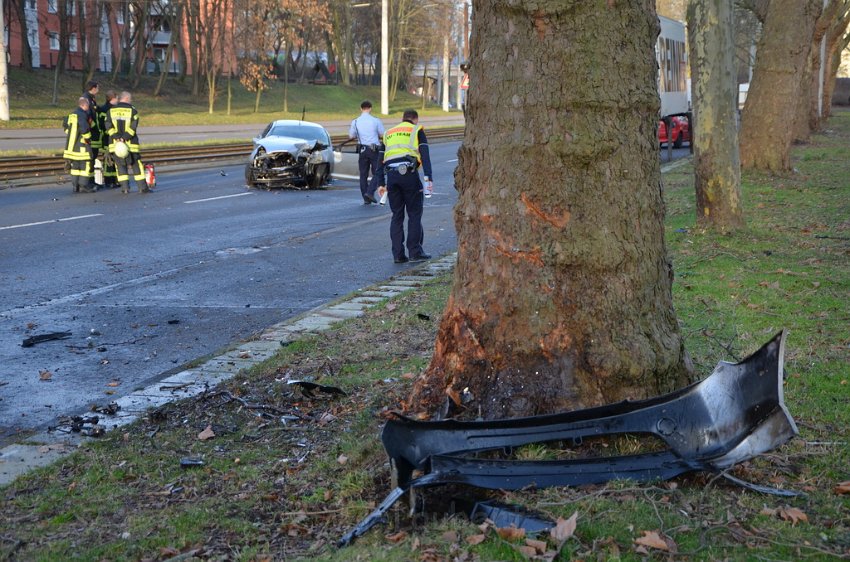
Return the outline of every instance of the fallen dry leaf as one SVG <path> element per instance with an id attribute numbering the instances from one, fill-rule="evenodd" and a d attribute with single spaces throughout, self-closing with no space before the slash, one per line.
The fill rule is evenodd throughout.
<path id="1" fill-rule="evenodd" d="M 212 429 L 211 425 L 209 425 L 197 435 L 198 440 L 202 440 L 203 441 L 211 439 L 216 435 Z"/>
<path id="2" fill-rule="evenodd" d="M 52 374 L 49 370 L 45 370 L 43 371 L 39 371 L 39 377 L 41 381 L 46 381 L 51 380 L 52 376 Z"/>
<path id="3" fill-rule="evenodd" d="M 474 535 L 468 536 L 465 539 L 466 542 L 471 545 L 477 545 L 481 543 L 485 540 L 486 536 L 485 534 L 478 534 Z"/>
<path id="4" fill-rule="evenodd" d="M 505 527 L 495 529 L 497 533 L 502 539 L 510 541 L 523 539 L 525 536 L 525 528 L 518 528 L 514 526 L 510 527 Z"/>
<path id="5" fill-rule="evenodd" d="M 537 551 L 533 547 L 527 546 L 520 546 L 516 548 L 520 553 L 529 558 L 537 555 Z"/>
<path id="6" fill-rule="evenodd" d="M 533 539 L 526 539 L 526 545 L 533 548 L 536 550 L 536 554 L 541 554 L 545 552 L 547 547 L 547 542 Z"/>
<path id="7" fill-rule="evenodd" d="M 112 387 L 117 387 L 120 385 L 120 381 L 114 380 L 110 382 L 105 386 Z"/>
<path id="8" fill-rule="evenodd" d="M 340 465 L 343 465 L 347 463 L 349 459 L 347 459 L 349 458 L 345 455 L 342 454 L 338 456 L 337 461 Z"/>
<path id="9" fill-rule="evenodd" d="M 577 525 L 577 510 L 566 520 L 560 517 L 557 519 L 556 524 L 550 531 L 550 537 L 558 543 L 561 543 L 573 536 Z"/>
<path id="10" fill-rule="evenodd" d="M 456 531 L 445 531 L 441 536 L 442 540 L 446 542 L 452 543 L 456 543 L 458 540 L 458 535 Z"/>
<path id="11" fill-rule="evenodd" d="M 634 539 L 634 543 L 638 545 L 665 551 L 669 550 L 667 542 L 661 538 L 656 531 L 643 531 L 644 536 Z"/>
<path id="12" fill-rule="evenodd" d="M 850 481 L 845 481 L 840 483 L 833 489 L 836 494 L 846 494 L 850 493 Z"/>
<path id="13" fill-rule="evenodd" d="M 777 511 L 780 518 L 786 521 L 791 521 L 793 527 L 799 522 L 802 521 L 807 522 L 808 520 L 806 514 L 799 509 L 792 507 L 787 508 L 781 508 Z"/>
<path id="14" fill-rule="evenodd" d="M 401 375 L 400 378 L 406 380 L 411 380 L 417 377 L 416 376 L 416 375 L 408 372 Z"/>
<path id="15" fill-rule="evenodd" d="M 401 542 L 403 540 L 407 537 L 407 531 L 400 531 L 389 535 L 385 535 L 385 538 L 388 542 L 395 543 Z"/>

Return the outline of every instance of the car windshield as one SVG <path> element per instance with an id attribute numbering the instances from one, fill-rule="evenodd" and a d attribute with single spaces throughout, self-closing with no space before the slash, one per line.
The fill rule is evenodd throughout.
<path id="1" fill-rule="evenodd" d="M 327 144 L 328 142 L 327 136 L 323 128 L 319 127 L 303 125 L 274 125 L 266 136 L 281 136 L 304 139 L 312 143 L 318 141 Z"/>

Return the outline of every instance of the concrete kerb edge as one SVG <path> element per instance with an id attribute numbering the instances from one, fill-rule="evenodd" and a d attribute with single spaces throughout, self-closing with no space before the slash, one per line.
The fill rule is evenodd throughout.
<path id="1" fill-rule="evenodd" d="M 269 327 L 253 339 L 236 345 L 196 366 L 171 375 L 147 387 L 115 400 L 121 408 L 115 416 L 101 416 L 98 425 L 107 431 L 113 431 L 135 422 L 149 410 L 174 401 L 196 396 L 235 376 L 239 373 L 273 357 L 285 344 L 330 328 L 336 324 L 361 315 L 367 310 L 418 287 L 432 279 L 451 270 L 456 262 L 456 252 L 419 265 L 377 285 L 362 289 L 335 301 L 322 305 L 293 318 Z M 62 433 L 51 431 L 29 436 L 21 443 L 15 443 L 0 449 L 0 487 L 9 485 L 18 477 L 36 468 L 47 466 L 68 455 L 93 438 L 74 433 Z M 352 308 L 344 306 L 352 303 L 356 306 Z"/>

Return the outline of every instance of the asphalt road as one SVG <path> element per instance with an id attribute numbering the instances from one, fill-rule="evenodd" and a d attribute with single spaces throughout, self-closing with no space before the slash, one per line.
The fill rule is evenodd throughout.
<path id="1" fill-rule="evenodd" d="M 6 290 L 0 292 L 0 446 L 56 422 L 58 416 L 85 411 L 93 404 L 103 404 L 182 369 L 185 365 L 285 319 L 404 271 L 404 266 L 393 264 L 388 233 L 390 212 L 387 206 L 364 206 L 355 182 L 340 182 L 325 191 L 267 191 L 245 189 L 242 164 L 203 170 L 159 172 L 156 193 L 122 195 L 118 190 L 72 195 L 69 185 L 52 185 L 0 191 L 0 283 Z M 456 241 L 452 212 L 457 195 L 451 184 L 458 143 L 442 143 L 431 146 L 436 179 L 434 196 L 427 200 L 424 216 L 425 250 L 436 256 L 455 251 Z M 71 337 L 22 348 L 23 339 L 37 334 L 70 331 Z"/>

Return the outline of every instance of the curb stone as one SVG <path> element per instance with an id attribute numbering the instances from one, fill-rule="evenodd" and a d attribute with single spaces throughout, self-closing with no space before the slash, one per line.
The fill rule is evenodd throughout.
<path id="1" fill-rule="evenodd" d="M 350 295 L 344 300 L 318 307 L 302 315 L 269 327 L 253 340 L 245 342 L 193 368 L 179 372 L 116 400 L 120 408 L 116 414 L 110 416 L 98 415 L 101 419 L 97 426 L 109 432 L 132 423 L 145 415 L 149 409 L 156 408 L 168 403 L 198 395 L 275 355 L 282 345 L 295 341 L 306 335 L 314 335 L 348 319 L 362 316 L 368 309 L 422 285 L 435 277 L 453 270 L 456 260 L 456 252 L 419 265 L 377 285 L 365 288 Z M 78 448 L 93 439 L 77 433 L 58 433 L 49 431 L 28 436 L 25 442 L 13 444 L 0 449 L 0 487 L 10 484 L 18 477 L 34 469 L 49 465 L 71 454 Z"/>

